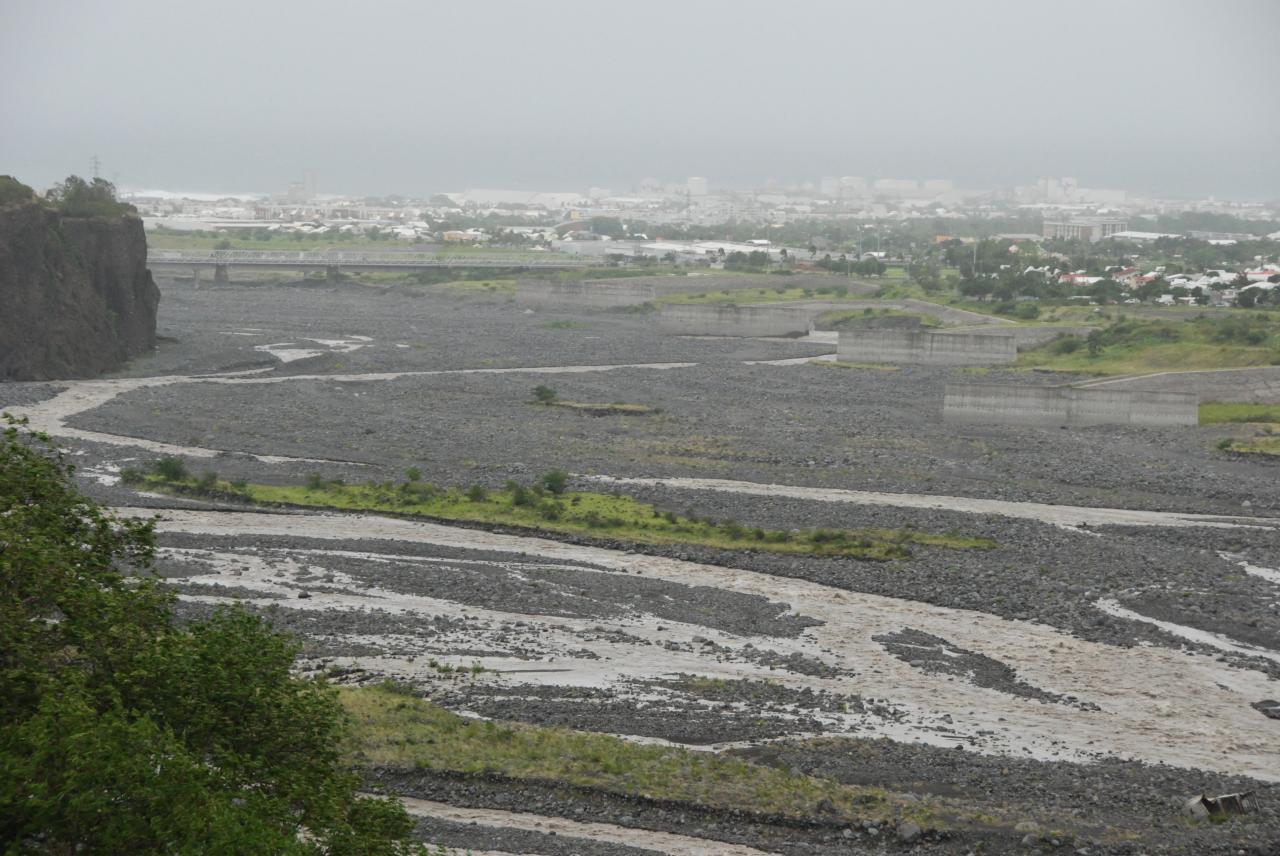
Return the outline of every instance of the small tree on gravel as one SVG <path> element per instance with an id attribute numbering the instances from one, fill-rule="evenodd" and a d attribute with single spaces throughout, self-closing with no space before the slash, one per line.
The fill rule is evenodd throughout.
<path id="1" fill-rule="evenodd" d="M 411 467 L 406 470 L 406 480 L 411 483 L 419 481 L 421 477 L 421 472 L 419 468 L 415 467 Z"/>
<path id="2" fill-rule="evenodd" d="M 541 404 L 548 405 L 554 402 L 557 398 L 557 392 L 553 389 L 544 385 L 539 385 L 534 388 L 533 393 L 535 400 Z"/>
<path id="3" fill-rule="evenodd" d="M 558 496 L 564 493 L 566 489 L 568 481 L 568 474 L 562 470 L 554 470 L 545 474 L 542 478 L 542 483 L 548 492 Z"/>
<path id="4" fill-rule="evenodd" d="M 467 491 L 466 495 L 468 500 L 475 502 L 481 502 L 487 499 L 488 494 L 486 489 L 482 485 L 474 484 Z"/>
<path id="5" fill-rule="evenodd" d="M 180 458 L 175 456 L 165 456 L 152 463 L 152 470 L 159 476 L 167 481 L 175 482 L 184 480 L 187 476 L 187 472 L 184 461 Z"/>

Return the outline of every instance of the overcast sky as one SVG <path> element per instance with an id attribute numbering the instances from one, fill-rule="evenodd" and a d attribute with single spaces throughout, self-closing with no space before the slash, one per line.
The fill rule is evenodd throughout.
<path id="1" fill-rule="evenodd" d="M 299 0 L 203 3 L 114 0 L 0 0 L 0 170 L 40 186 L 89 168 L 91 155 L 125 187 L 198 191 L 277 191 L 314 169 L 321 193 L 411 194 L 482 187 L 581 190 L 594 185 L 625 191 L 646 175 L 672 181 L 703 174 L 714 187 L 814 180 L 824 175 L 953 179 L 961 186 L 1028 183 L 1043 175 L 1074 175 L 1083 186 L 1263 199 L 1280 195 L 1280 0 L 877 0 L 736 0 L 732 2 L 603 0 L 406 2 Z"/>

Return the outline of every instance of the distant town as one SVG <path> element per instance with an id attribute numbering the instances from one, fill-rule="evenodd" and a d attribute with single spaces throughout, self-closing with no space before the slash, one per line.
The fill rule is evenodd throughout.
<path id="1" fill-rule="evenodd" d="M 594 186 L 584 192 L 477 189 L 432 194 L 426 198 L 340 196 L 318 192 L 313 172 L 281 193 L 231 196 L 133 190 L 122 195 L 139 209 L 155 247 L 186 246 L 181 236 L 220 237 L 213 249 L 294 247 L 308 249 L 377 244 L 384 250 L 436 248 L 443 252 L 484 250 L 566 254 L 616 266 L 679 266 L 779 272 L 814 268 L 876 278 L 890 265 L 929 293 L 951 291 L 970 299 L 1020 302 L 1053 299 L 1099 303 L 1156 303 L 1254 307 L 1280 302 L 1280 203 L 1172 199 L 1132 195 L 1121 189 L 1085 187 L 1072 177 L 1053 177 L 1001 190 L 958 188 L 952 180 L 837 177 L 749 191 L 718 189 L 704 176 L 673 183 L 647 178 L 625 193 Z"/>

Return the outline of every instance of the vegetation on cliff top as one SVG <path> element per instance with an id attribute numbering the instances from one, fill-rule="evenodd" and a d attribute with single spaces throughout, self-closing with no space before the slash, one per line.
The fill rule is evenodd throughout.
<path id="1" fill-rule="evenodd" d="M 4 206 L 38 201 L 68 217 L 116 217 L 136 214 L 136 208 L 117 199 L 115 186 L 105 179 L 97 178 L 88 181 L 78 176 L 73 175 L 51 188 L 43 200 L 37 198 L 32 188 L 5 174 L 0 177 L 0 206 Z"/>

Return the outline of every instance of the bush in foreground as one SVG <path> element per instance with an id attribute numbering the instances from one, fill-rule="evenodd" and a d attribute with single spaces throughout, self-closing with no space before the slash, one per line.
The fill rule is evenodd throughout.
<path id="1" fill-rule="evenodd" d="M 358 777 L 339 760 L 346 722 L 330 686 L 290 674 L 296 646 L 249 613 L 229 610 L 182 629 L 173 622 L 170 594 L 146 574 L 155 554 L 152 522 L 115 519 L 77 492 L 70 484 L 71 468 L 42 436 L 9 418 L 0 443 L 0 581 L 7 596 L 0 600 L 0 838 L 20 853 L 160 853 L 403 854 L 421 851 L 406 840 L 413 824 L 395 802 L 356 797 Z"/>

